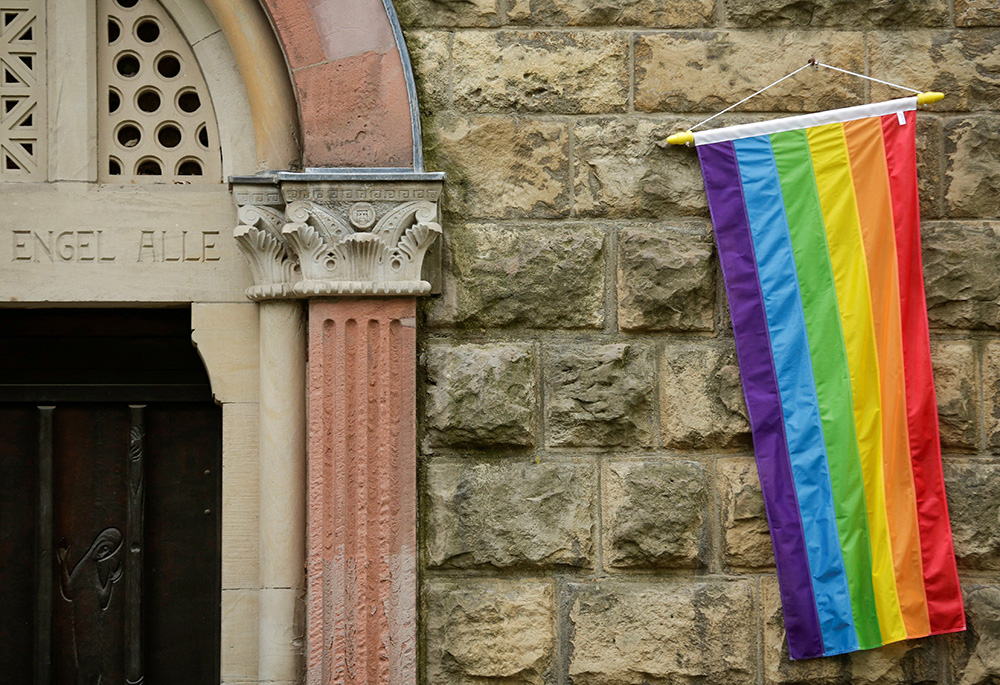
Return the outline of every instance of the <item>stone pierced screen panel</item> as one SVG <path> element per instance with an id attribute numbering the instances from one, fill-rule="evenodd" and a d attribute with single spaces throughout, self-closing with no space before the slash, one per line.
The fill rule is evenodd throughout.
<path id="1" fill-rule="evenodd" d="M 215 114 L 208 93 L 208 89 L 193 52 L 168 14 L 155 0 L 98 0 L 99 177 L 104 183 L 221 183 L 221 158 Z"/>
<path id="2" fill-rule="evenodd" d="M 23 180 L 28 181 L 44 180 L 46 174 L 45 161 L 46 100 L 45 95 L 45 0 L 0 0 L 0 180 L 7 181 Z"/>

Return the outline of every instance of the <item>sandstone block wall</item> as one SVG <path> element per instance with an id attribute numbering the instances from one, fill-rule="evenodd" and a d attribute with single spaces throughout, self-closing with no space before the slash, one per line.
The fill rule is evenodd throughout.
<path id="1" fill-rule="evenodd" d="M 396 0 L 419 80 L 428 166 L 448 172 L 445 294 L 422 304 L 418 401 L 420 436 L 421 679 L 435 685 L 626 685 L 674 683 L 950 683 L 965 685 L 1000 682 L 1000 219 L 1000 9 L 987 0 Z M 949 96 L 919 116 L 918 137 L 927 291 L 949 502 L 971 629 L 965 634 L 914 641 L 854 655 L 793 664 L 787 659 L 773 562 L 720 274 L 694 151 L 668 146 L 665 139 L 804 63 L 811 58 Z M 827 71 L 808 70 L 720 121 L 725 124 L 895 97 L 889 89 Z"/>

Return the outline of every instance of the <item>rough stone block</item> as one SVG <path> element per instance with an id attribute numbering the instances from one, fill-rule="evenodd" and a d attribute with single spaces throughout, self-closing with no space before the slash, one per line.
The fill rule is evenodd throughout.
<path id="1" fill-rule="evenodd" d="M 715 300 L 716 285 L 715 274 L 714 245 L 704 223 L 680 227 L 626 228 L 621 231 L 618 242 L 618 321 L 620 329 L 628 331 L 710 331 L 714 329 Z"/>
<path id="2" fill-rule="evenodd" d="M 859 28 L 873 26 L 897 27 L 906 26 L 942 26 L 949 23 L 948 6 L 946 0 L 890 0 L 879 2 L 855 2 L 845 0 L 727 0 L 726 7 L 727 18 L 736 26 L 750 28 L 780 26 L 840 27 Z"/>
<path id="3" fill-rule="evenodd" d="M 573 625 L 569 675 L 575 685 L 634 685 L 638 683 L 683 683 L 704 682 L 718 685 L 753 682 L 755 630 L 751 583 L 747 581 L 706 581 L 690 583 L 658 583 L 654 585 L 627 583 L 574 584 L 570 586 L 569 619 Z"/>
<path id="4" fill-rule="evenodd" d="M 944 464 L 944 474 L 955 552 L 960 568 L 1000 570 L 1000 464 L 976 460 L 956 461 L 948 459 Z"/>
<path id="5" fill-rule="evenodd" d="M 755 463 L 752 458 L 719 459 L 717 467 L 722 504 L 722 524 L 725 562 L 727 566 L 753 568 L 774 567 L 773 550 L 764 505 L 764 501 Z"/>
<path id="6" fill-rule="evenodd" d="M 582 216 L 637 217 L 659 218 L 673 214 L 707 216 L 708 212 L 702 179 L 696 156 L 690 149 L 667 145 L 666 140 L 669 135 L 691 125 L 691 120 L 609 119 L 578 122 L 573 128 L 575 157 L 573 164 L 574 201 L 573 213 Z"/>
<path id="7" fill-rule="evenodd" d="M 547 685 L 552 682 L 552 663 L 555 646 L 554 593 L 551 584 L 520 579 L 507 581 L 498 580 L 465 579 L 460 582 L 438 580 L 429 582 L 425 591 L 425 613 L 427 644 L 427 682 L 437 685 L 484 685 L 488 683 L 518 685 Z"/>
<path id="8" fill-rule="evenodd" d="M 448 28 L 457 27 L 496 27 L 503 23 L 499 7 L 499 0 L 395 0 L 394 4 L 403 26 L 436 27 Z M 407 45 L 412 50 L 409 40 L 411 33 L 407 31 Z"/>
<path id="9" fill-rule="evenodd" d="M 671 447 L 705 449 L 750 446 L 749 427 L 735 353 L 731 345 L 722 346 L 710 344 L 669 344 L 664 347 L 661 360 L 660 399 L 661 425 L 664 444 Z"/>
<path id="10" fill-rule="evenodd" d="M 635 46 L 635 108 L 642 111 L 715 112 L 751 94 L 777 77 L 804 65 L 813 55 L 820 61 L 854 71 L 864 70 L 863 34 L 859 32 L 759 32 L 700 31 L 648 34 L 637 36 Z M 840 78 L 804 72 L 758 96 L 743 106 L 745 111 L 815 111 L 857 104 L 862 101 L 864 82 L 855 78 Z"/>
<path id="11" fill-rule="evenodd" d="M 890 82 L 931 91 L 940 91 L 948 96 L 941 108 L 951 111 L 974 110 L 994 110 L 1000 95 L 1000 35 L 995 31 L 888 31 L 869 34 L 869 73 Z M 905 96 L 898 89 L 873 83 L 871 87 L 871 100 L 876 101 Z"/>
<path id="12" fill-rule="evenodd" d="M 944 197 L 947 212 L 954 217 L 967 217 L 996 218 L 1000 215 L 1000 117 L 994 116 L 977 116 L 965 118 L 946 120 L 944 127 L 944 146 L 947 163 L 944 181 Z"/>
<path id="13" fill-rule="evenodd" d="M 441 446 L 486 448 L 529 447 L 535 444 L 534 433 L 537 404 L 537 358 L 534 346 L 525 344 L 455 345 L 433 344 L 425 351 L 423 358 L 426 375 L 425 398 L 425 443 L 427 447 Z"/>
<path id="14" fill-rule="evenodd" d="M 942 218 L 942 206 L 943 183 L 942 175 L 943 161 L 943 126 L 939 119 L 922 112 L 917 119 L 916 146 L 918 181 L 918 191 L 920 203 L 920 214 L 923 220 Z"/>
<path id="15" fill-rule="evenodd" d="M 421 106 L 433 109 L 442 109 L 448 106 L 450 97 L 449 92 L 451 77 L 450 52 L 449 45 L 450 33 L 442 31 L 409 30 L 406 34 L 406 40 L 413 67 Z"/>
<path id="16" fill-rule="evenodd" d="M 494 32 L 461 32 L 456 34 L 453 45 L 455 107 L 462 110 L 482 112 L 512 111 L 569 114 L 625 111 L 628 98 L 628 34 L 603 32 L 498 31 Z"/>
<path id="17" fill-rule="evenodd" d="M 790 662 L 785 635 L 777 579 L 772 576 L 761 579 L 761 604 L 764 627 L 764 656 L 765 682 L 769 685 L 795 685 L 807 683 L 811 685 L 839 685 L 843 683 L 862 683 L 874 685 L 920 684 L 929 685 L 939 682 L 939 653 L 934 639 L 910 640 L 891 644 L 884 647 L 845 655 Z"/>
<path id="18" fill-rule="evenodd" d="M 955 25 L 968 27 L 975 26 L 1000 26 L 1000 6 L 993 0 L 955 0 Z"/>
<path id="19" fill-rule="evenodd" d="M 547 218 L 565 216 L 568 212 L 569 195 L 568 128 L 565 123 L 521 118 L 476 116 L 470 117 L 445 116 L 431 121 L 436 145 L 430 151 L 440 167 L 447 172 L 449 181 L 445 185 L 447 207 L 455 215 L 465 218 L 482 217 L 500 218 L 513 217 L 536 217 Z"/>
<path id="20" fill-rule="evenodd" d="M 429 320 L 431 324 L 494 327 L 516 326 L 547 329 L 560 328 L 598 328 L 604 323 L 605 274 L 604 231 L 598 227 L 574 224 L 549 227 L 527 228 L 491 224 L 454 226 L 449 237 L 451 267 L 448 274 L 444 297 L 430 306 Z"/>
<path id="21" fill-rule="evenodd" d="M 619 344 L 597 345 L 573 344 L 545 349 L 544 384 L 546 395 L 547 444 L 551 447 L 572 447 L 589 446 L 648 447 L 651 443 L 651 398 L 653 387 L 654 364 L 648 349 L 638 344 Z"/>
<path id="22" fill-rule="evenodd" d="M 713 18 L 714 0 L 673 0 L 669 3 L 656 0 L 512 0 L 506 15 L 512 23 L 537 25 L 610 26 L 627 26 L 631 25 L 664 28 L 698 27 L 711 24 Z"/>
<path id="23" fill-rule="evenodd" d="M 1000 251 L 1000 222 L 963 222 L 943 221 L 925 223 L 922 232 L 924 275 L 930 326 L 940 328 L 995 329 L 1000 327 L 1000 281 L 997 277 L 996 256 Z"/>
<path id="24" fill-rule="evenodd" d="M 994 685 L 1000 681 L 1000 585 L 967 584 L 964 589 L 964 597 L 968 630 L 948 637 L 951 656 L 951 682 L 957 685 Z"/>
<path id="25" fill-rule="evenodd" d="M 589 567 L 593 553 L 593 530 L 597 491 L 595 466 L 589 461 L 530 463 L 522 462 L 478 463 L 437 461 L 430 465 L 427 478 L 430 507 L 428 529 L 428 558 L 431 566 L 460 568 L 483 567 L 551 567 L 556 565 Z"/>
<path id="26" fill-rule="evenodd" d="M 994 453 L 1000 452 L 1000 342 L 994 342 L 987 343 L 983 363 L 983 380 L 982 385 L 984 393 L 983 404 L 983 417 L 988 448 Z"/>
<path id="27" fill-rule="evenodd" d="M 708 482 L 704 467 L 697 461 L 661 460 L 646 459 L 642 461 L 617 461 L 607 465 L 604 477 L 603 513 L 605 524 L 603 536 L 606 562 L 613 567 L 652 567 L 697 568 L 705 565 L 709 542 L 707 507 Z"/>
<path id="28" fill-rule="evenodd" d="M 978 436 L 978 423 L 976 413 L 978 405 L 978 386 L 974 351 L 970 343 L 962 341 L 950 342 L 936 342 L 932 344 L 932 359 L 942 447 L 970 450 L 975 449 Z"/>

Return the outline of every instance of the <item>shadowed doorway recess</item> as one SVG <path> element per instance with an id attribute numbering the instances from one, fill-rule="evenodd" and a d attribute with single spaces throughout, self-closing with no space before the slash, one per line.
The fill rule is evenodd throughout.
<path id="1" fill-rule="evenodd" d="M 0 579 L 9 601 L 0 616 L 0 668 L 11 683 L 94 685 L 98 683 L 219 683 L 221 450 L 221 412 L 212 401 L 208 378 L 190 339 L 189 309 L 0 311 L 0 482 L 4 490 L 0 503 Z"/>

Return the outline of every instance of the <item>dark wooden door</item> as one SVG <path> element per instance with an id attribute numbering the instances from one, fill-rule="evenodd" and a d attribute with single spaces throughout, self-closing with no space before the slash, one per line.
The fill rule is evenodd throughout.
<path id="1" fill-rule="evenodd" d="M 102 685 L 113 683 L 219 683 L 221 447 L 221 412 L 211 401 L 206 376 L 190 344 L 187 311 L 159 312 L 88 312 L 0 313 L 0 359 L 17 359 L 17 367 L 0 360 L 0 584 L 5 596 L 0 613 L 0 682 Z M 53 361 L 53 337 L 62 347 Z M 155 359 L 170 367 L 167 374 Z"/>

